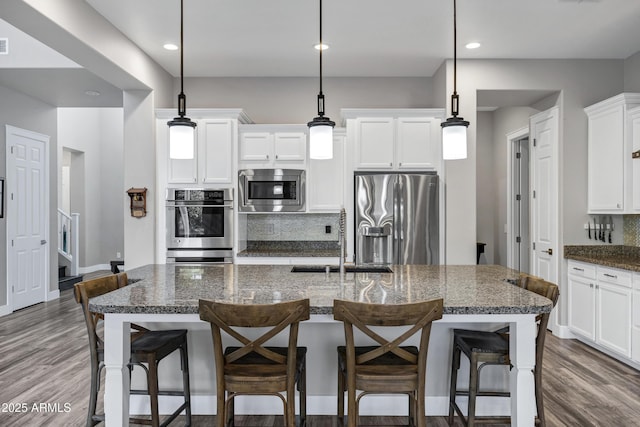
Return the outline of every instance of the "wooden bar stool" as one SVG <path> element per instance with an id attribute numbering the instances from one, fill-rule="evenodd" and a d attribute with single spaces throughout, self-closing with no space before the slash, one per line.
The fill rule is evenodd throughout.
<path id="1" fill-rule="evenodd" d="M 155 427 L 166 426 L 174 420 L 183 410 L 186 415 L 186 426 L 191 426 L 191 411 L 187 343 L 187 330 L 171 330 L 151 331 L 138 325 L 130 324 L 134 331 L 131 335 L 131 356 L 129 366 L 131 370 L 135 364 L 144 368 L 147 379 L 147 390 L 131 390 L 130 394 L 146 394 L 150 395 L 151 419 L 130 418 L 131 423 L 151 425 Z M 99 322 L 103 320 L 103 314 L 91 312 L 88 307 L 89 299 L 117 289 L 127 285 L 127 278 L 126 273 L 119 273 L 82 282 L 75 284 L 74 293 L 77 302 L 81 304 L 89 337 L 91 366 L 91 391 L 86 426 L 90 427 L 104 421 L 104 414 L 96 414 L 97 399 L 100 386 L 100 373 L 104 365 L 104 343 L 97 331 Z M 158 363 L 176 350 L 180 352 L 183 381 L 183 391 L 160 391 L 158 387 Z M 184 396 L 184 402 L 166 419 L 161 424 L 158 405 L 158 395 Z"/>
<path id="2" fill-rule="evenodd" d="M 348 408 L 347 423 L 349 427 L 355 427 L 359 419 L 359 403 L 361 398 L 368 394 L 387 394 L 394 393 L 407 394 L 409 398 L 409 426 L 425 427 L 425 403 L 426 361 L 432 321 L 442 318 L 443 308 L 443 299 L 409 304 L 373 304 L 335 300 L 333 307 L 334 319 L 344 323 L 346 346 L 338 346 L 338 423 L 344 425 L 344 395 L 346 390 Z M 388 340 L 372 330 L 369 326 L 389 327 L 411 326 L 394 339 Z M 356 346 L 354 338 L 354 326 L 373 340 L 376 345 L 370 346 Z M 407 340 L 419 332 L 420 336 L 419 346 L 400 346 Z M 356 389 L 361 391 L 356 397 Z"/>
<path id="3" fill-rule="evenodd" d="M 510 423 L 510 417 L 500 416 L 476 417 L 476 397 L 481 396 L 510 396 L 510 392 L 479 390 L 479 375 L 482 368 L 487 365 L 503 365 L 510 366 L 508 327 L 495 331 L 485 331 L 454 329 L 450 392 L 450 399 L 448 423 L 453 426 L 454 414 L 458 414 L 465 426 L 473 426 L 480 423 Z M 536 424 L 546 426 L 543 404 L 542 381 L 542 363 L 546 331 L 550 313 L 545 313 L 537 316 L 538 330 L 536 338 L 536 362 L 534 372 L 536 405 L 538 415 L 536 419 Z M 543 296 L 551 300 L 555 307 L 559 295 L 558 286 L 535 276 L 521 275 L 518 284 L 525 289 Z M 465 354 L 470 362 L 469 390 L 462 390 L 457 388 L 457 373 L 460 366 L 461 353 Z M 468 409 L 466 419 L 456 401 L 456 396 L 468 396 Z"/>
<path id="4" fill-rule="evenodd" d="M 212 332 L 217 390 L 217 402 L 216 423 L 218 427 L 234 426 L 234 398 L 240 395 L 276 395 L 282 400 L 284 409 L 284 426 L 295 427 L 295 387 L 300 393 L 300 427 L 306 424 L 306 347 L 297 347 L 299 322 L 310 319 L 309 299 L 303 299 L 272 304 L 250 305 L 221 303 L 207 300 L 199 300 L 199 308 L 200 318 L 210 323 Z M 265 346 L 271 339 L 288 327 L 288 347 Z M 236 328 L 266 328 L 271 328 L 256 339 L 250 339 L 239 333 Z M 225 332 L 239 342 L 243 346 L 223 348 L 221 331 Z"/>

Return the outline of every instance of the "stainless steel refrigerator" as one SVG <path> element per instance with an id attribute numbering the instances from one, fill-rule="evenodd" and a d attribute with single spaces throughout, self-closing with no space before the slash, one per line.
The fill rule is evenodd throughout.
<path id="1" fill-rule="evenodd" d="M 439 264 L 439 218 L 438 175 L 434 173 L 397 173 L 393 174 L 377 173 L 356 173 L 354 178 L 355 244 L 356 264 Z"/>

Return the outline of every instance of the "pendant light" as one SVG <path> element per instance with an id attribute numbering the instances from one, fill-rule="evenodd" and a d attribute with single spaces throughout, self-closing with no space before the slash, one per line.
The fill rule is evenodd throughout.
<path id="1" fill-rule="evenodd" d="M 453 0 L 454 10 L 454 42 L 453 75 L 454 79 L 453 92 L 451 99 L 451 111 L 452 117 L 448 117 L 446 121 L 441 123 L 442 129 L 443 156 L 444 160 L 463 159 L 467 158 L 467 129 L 469 122 L 458 116 L 459 98 L 456 90 L 457 76 L 457 50 L 456 46 L 457 40 L 456 11 L 456 0 Z"/>
<path id="2" fill-rule="evenodd" d="M 324 115 L 324 95 L 322 91 L 322 54 L 323 50 L 322 33 L 322 0 L 319 0 L 320 19 L 319 20 L 320 25 L 319 56 L 319 93 L 317 97 L 317 106 L 318 116 L 308 123 L 310 138 L 310 159 L 331 159 L 333 156 L 333 128 L 336 124 Z"/>
<path id="3" fill-rule="evenodd" d="M 172 159 L 193 159 L 195 155 L 195 133 L 196 123 L 185 117 L 186 111 L 186 97 L 184 93 L 183 72 L 184 53 L 183 52 L 183 4 L 184 0 L 181 0 L 180 5 L 180 71 L 181 91 L 178 97 L 178 114 L 179 116 L 168 122 L 169 130 L 169 157 Z"/>

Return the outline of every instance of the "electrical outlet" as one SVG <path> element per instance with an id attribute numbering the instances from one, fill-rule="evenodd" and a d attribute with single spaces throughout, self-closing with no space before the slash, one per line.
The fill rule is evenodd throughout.
<path id="1" fill-rule="evenodd" d="M 325 228 L 325 232 L 326 234 L 330 234 L 332 232 L 332 228 L 331 225 L 326 225 Z"/>
<path id="2" fill-rule="evenodd" d="M 116 258 L 119 259 L 121 258 L 121 252 L 116 252 Z"/>

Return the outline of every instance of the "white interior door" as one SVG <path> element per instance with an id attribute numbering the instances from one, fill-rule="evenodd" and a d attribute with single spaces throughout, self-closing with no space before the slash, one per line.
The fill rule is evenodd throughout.
<path id="1" fill-rule="evenodd" d="M 8 126 L 6 130 L 7 168 L 7 214 L 8 260 L 7 265 L 9 301 L 13 311 L 45 300 L 48 288 L 49 269 L 48 244 L 48 217 L 49 213 L 47 168 L 48 160 L 48 136 Z"/>
<path id="2" fill-rule="evenodd" d="M 559 108 L 555 107 L 530 117 L 531 155 L 531 206 L 532 210 L 531 225 L 532 254 L 531 259 L 532 274 L 543 278 L 553 283 L 558 283 L 559 237 L 559 215 L 558 206 L 559 192 L 558 169 L 559 141 Z"/>

